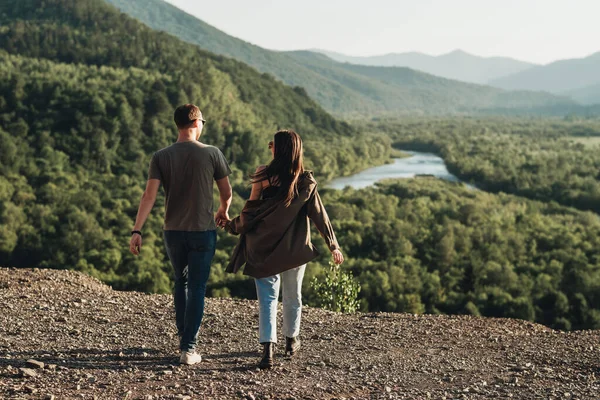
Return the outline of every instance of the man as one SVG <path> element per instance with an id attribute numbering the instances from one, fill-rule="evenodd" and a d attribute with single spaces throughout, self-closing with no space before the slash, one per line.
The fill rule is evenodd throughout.
<path id="1" fill-rule="evenodd" d="M 203 317 L 206 286 L 216 245 L 216 223 L 221 224 L 229 219 L 228 212 L 231 202 L 232 192 L 228 176 L 231 171 L 221 151 L 215 147 L 203 144 L 199 140 L 205 121 L 199 108 L 190 103 L 176 108 L 174 118 L 179 132 L 177 142 L 155 153 L 150 162 L 149 177 L 145 191 L 141 199 L 130 243 L 130 251 L 135 255 L 139 255 L 142 245 L 142 228 L 154 204 L 161 182 L 166 195 L 165 204 L 164 238 L 168 256 L 174 269 L 175 277 L 174 298 L 177 328 L 180 339 L 180 363 L 190 365 L 200 362 L 202 358 L 195 350 L 199 328 Z M 215 180 L 220 194 L 220 206 L 213 220 L 213 180 Z"/>

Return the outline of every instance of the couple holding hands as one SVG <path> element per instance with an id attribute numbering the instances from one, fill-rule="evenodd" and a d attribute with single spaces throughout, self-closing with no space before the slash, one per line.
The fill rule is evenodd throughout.
<path id="1" fill-rule="evenodd" d="M 239 236 L 239 241 L 233 252 L 227 271 L 233 273 L 244 267 L 244 274 L 254 277 L 259 304 L 259 341 L 264 349 L 259 365 L 260 369 L 271 368 L 274 363 L 274 346 L 277 341 L 276 317 L 280 286 L 282 290 L 283 316 L 283 331 L 286 342 L 286 352 L 293 356 L 300 348 L 299 334 L 302 304 L 301 289 L 306 264 L 319 254 L 311 243 L 310 220 L 314 223 L 332 254 L 335 263 L 341 264 L 344 260 L 329 219 L 317 190 L 317 184 L 311 172 L 304 170 L 302 141 L 299 135 L 291 130 L 278 131 L 269 145 L 274 159 L 267 165 L 258 167 L 251 177 L 251 194 L 239 216 L 231 220 L 228 214 L 233 192 L 228 177 L 232 173 L 220 149 L 199 142 L 205 121 L 199 108 L 190 103 L 175 109 L 174 118 L 179 132 L 177 142 L 155 153 L 151 159 L 147 184 L 141 200 L 130 243 L 130 251 L 137 256 L 142 248 L 142 228 L 153 206 L 160 186 L 165 190 L 165 208 L 164 241 L 175 275 L 174 298 L 177 328 L 180 339 L 180 363 L 190 365 L 202 361 L 196 350 L 198 332 L 203 318 L 206 287 L 216 246 L 216 226 L 223 228 L 228 232 Z M 213 181 L 216 181 L 220 197 L 220 207 L 213 219 Z"/>

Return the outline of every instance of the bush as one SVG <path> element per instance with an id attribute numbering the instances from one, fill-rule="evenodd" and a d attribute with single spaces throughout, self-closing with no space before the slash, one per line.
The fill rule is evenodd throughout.
<path id="1" fill-rule="evenodd" d="M 329 264 L 329 271 L 323 282 L 316 277 L 311 281 L 311 285 L 316 297 L 317 305 L 325 309 L 337 312 L 350 313 L 356 312 L 359 307 L 358 295 L 360 291 L 360 285 L 354 278 L 351 272 L 345 272 L 337 265 L 330 261 Z"/>

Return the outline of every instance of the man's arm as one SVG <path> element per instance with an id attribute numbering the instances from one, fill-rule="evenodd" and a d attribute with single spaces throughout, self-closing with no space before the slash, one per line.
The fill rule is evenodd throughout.
<path id="1" fill-rule="evenodd" d="M 154 205 L 160 185 L 160 179 L 149 179 L 145 190 L 140 201 L 140 202 L 133 231 L 141 231 L 143 226 L 147 219 Z M 142 245 L 142 237 L 138 234 L 133 234 L 130 241 L 130 251 L 135 255 L 139 255 Z"/>
<path id="2" fill-rule="evenodd" d="M 227 176 L 221 179 L 216 180 L 217 187 L 219 191 L 220 197 L 220 206 L 215 217 L 216 225 L 223 227 L 226 222 L 229 221 L 229 217 L 228 213 L 232 200 L 232 190 L 230 182 Z"/>

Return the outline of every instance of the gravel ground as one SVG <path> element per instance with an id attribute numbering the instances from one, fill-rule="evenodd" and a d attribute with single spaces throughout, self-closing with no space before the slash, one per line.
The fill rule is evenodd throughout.
<path id="1" fill-rule="evenodd" d="M 177 361 L 177 342 L 171 296 L 116 291 L 83 274 L 69 271 L 0 268 L 0 398 L 36 399 L 413 399 L 478 399 L 501 398 L 530 399 L 581 399 L 600 398 L 600 331 L 561 332 L 528 322 L 506 319 L 378 313 L 344 315 L 305 306 L 301 334 L 304 346 L 293 359 L 283 355 L 283 337 L 278 344 L 275 369 L 260 372 L 256 367 L 261 354 L 257 339 L 258 310 L 256 301 L 208 298 L 204 323 L 201 330 L 199 349 L 205 359 L 197 366 L 178 366 Z"/>

